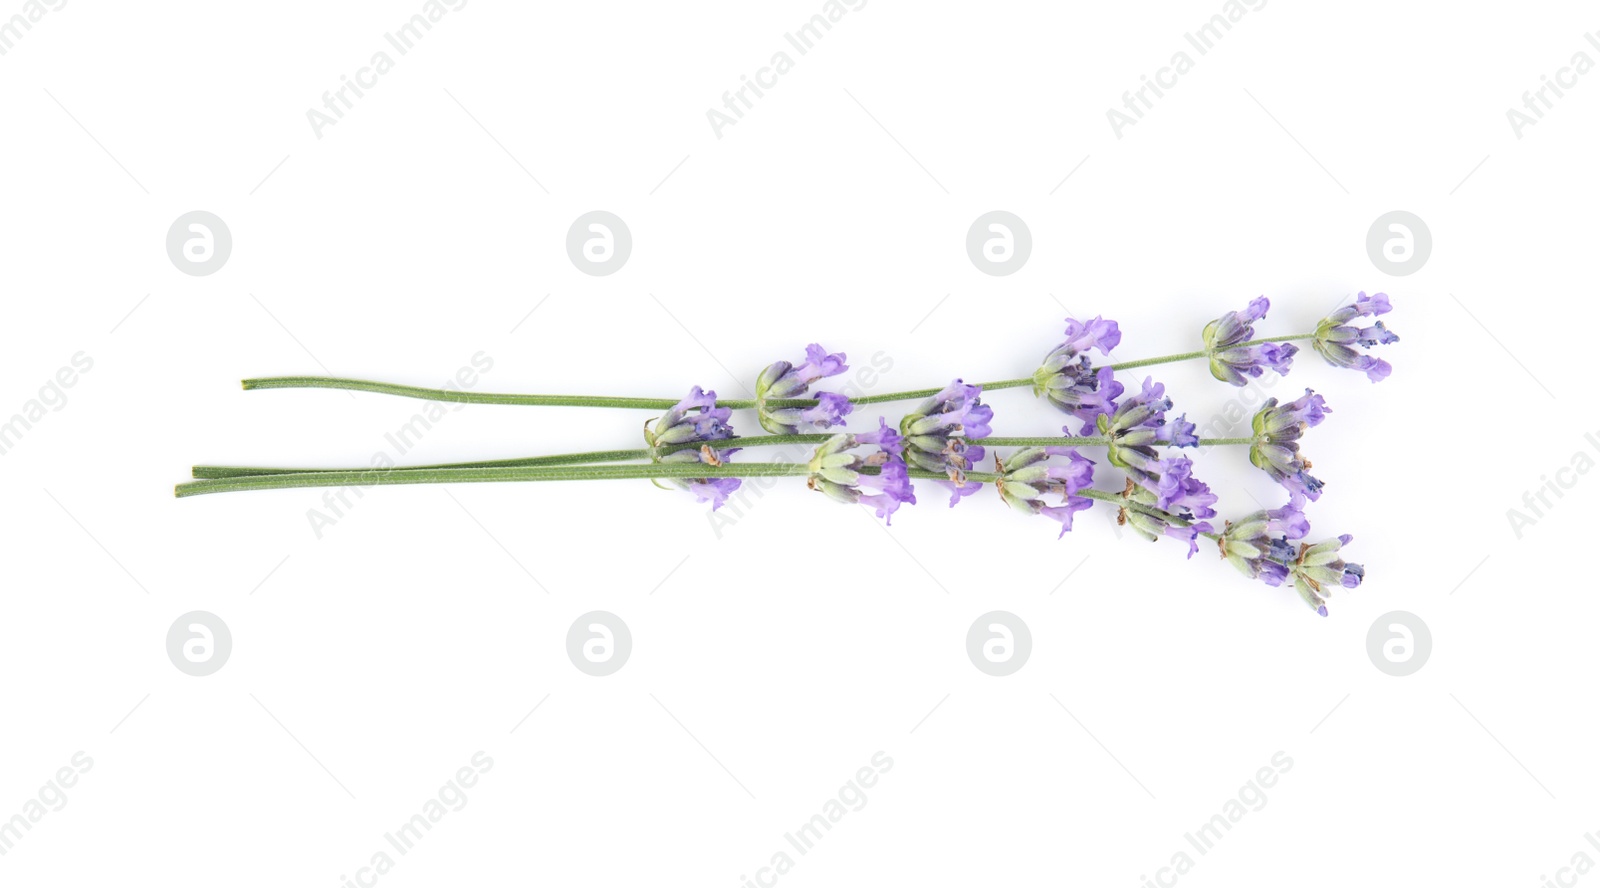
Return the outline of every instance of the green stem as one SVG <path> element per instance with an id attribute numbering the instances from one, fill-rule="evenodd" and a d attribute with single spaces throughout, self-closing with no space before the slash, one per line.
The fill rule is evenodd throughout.
<path id="1" fill-rule="evenodd" d="M 650 459 L 650 449 L 624 450 L 596 451 L 554 455 L 412 466 L 364 469 L 259 467 L 202 465 L 192 467 L 192 476 L 197 479 L 211 479 L 266 475 L 322 473 L 352 471 L 377 471 L 482 468 L 543 467 Z M 737 447 L 742 448 L 791 444 L 819 444 L 829 439 L 831 434 L 807 434 L 740 437 L 714 442 L 721 448 Z M 695 443 L 662 446 L 657 450 L 661 456 L 685 450 L 698 450 L 703 444 Z"/>
<path id="2" fill-rule="evenodd" d="M 651 451 L 646 449 L 583 452 L 542 456 L 397 467 L 359 469 L 316 467 L 263 467 L 212 465 L 198 465 L 191 468 L 194 479 L 218 479 L 267 475 L 318 474 L 338 472 L 488 468 L 545 467 L 650 459 Z M 990 447 L 1104 446 L 1108 442 L 1102 437 L 994 437 L 971 442 Z M 833 437 L 827 433 L 741 437 L 715 442 L 725 447 L 749 448 L 790 444 L 819 444 Z M 1253 438 L 1203 438 L 1198 442 L 1203 446 L 1226 445 L 1247 445 L 1255 442 Z M 660 455 L 700 448 L 700 442 L 659 447 Z"/>
<path id="3" fill-rule="evenodd" d="M 695 463 L 676 464 L 422 469 L 375 469 L 352 471 L 308 472 L 207 479 L 188 482 L 175 486 L 175 496 L 182 497 L 213 493 L 255 490 L 320 487 L 360 487 L 401 484 L 551 481 L 729 477 L 769 477 L 802 476 L 809 474 L 809 467 L 803 464 L 767 463 L 747 463 L 712 466 Z"/>
<path id="4" fill-rule="evenodd" d="M 598 451 L 535 457 L 398 467 L 409 470 L 421 469 L 484 468 L 557 466 L 591 463 L 605 463 L 648 458 L 649 450 L 625 450 Z M 261 475 L 324 473 L 362 470 L 357 469 L 266 467 L 199 465 L 192 468 L 192 477 L 198 479 L 214 479 Z M 375 467 L 364 471 L 388 471 Z"/>
<path id="5" fill-rule="evenodd" d="M 853 405 L 861 405 L 922 399 L 934 396 L 943 391 L 943 387 L 862 396 L 849 399 Z M 1030 376 L 1026 378 L 977 383 L 984 392 L 1002 389 L 1030 386 L 1034 383 Z"/>
<path id="6" fill-rule="evenodd" d="M 1183 519 L 1154 507 L 1129 500 L 1119 492 L 1115 493 L 1091 488 L 1077 491 L 1076 495 L 1082 496 L 1138 511 L 1180 527 L 1190 527 L 1194 522 Z M 1201 535 L 1216 540 L 1221 535 L 1211 532 L 1201 532 Z"/>
<path id="7" fill-rule="evenodd" d="M 810 475 L 810 467 L 796 463 L 745 463 L 716 466 L 694 463 L 673 464 L 582 466 L 511 466 L 468 468 L 427 468 L 350 471 L 294 472 L 281 474 L 209 478 L 176 485 L 176 497 L 257 490 L 324 487 L 359 487 L 406 484 L 560 481 L 621 480 L 727 477 L 796 477 Z M 1125 499 L 1120 493 L 1089 488 L 1077 491 L 1078 495 L 1137 510 L 1182 527 L 1190 523 L 1160 510 Z M 965 474 L 968 480 L 989 484 L 1002 478 L 998 473 L 973 471 Z M 914 469 L 907 472 L 913 479 L 946 480 L 946 474 Z M 1215 540 L 1217 534 L 1205 534 Z"/>
<path id="8" fill-rule="evenodd" d="M 602 396 L 510 394 L 434 389 L 364 380 L 332 377 L 293 376 L 246 379 L 242 383 L 244 390 L 291 388 L 318 388 L 369 392 L 428 400 L 464 403 L 533 406 L 605 407 L 656 410 L 666 410 L 676 405 L 679 399 L 662 399 Z M 775 407 L 807 407 L 816 405 L 817 401 L 806 399 L 769 399 L 768 404 Z M 718 405 L 736 409 L 748 409 L 756 406 L 755 400 L 718 400 Z"/>
<path id="9" fill-rule="evenodd" d="M 566 395 L 507 394 L 435 389 L 347 378 L 303 376 L 245 379 L 242 384 L 245 390 L 288 388 L 318 388 L 372 392 L 420 399 L 461 403 L 536 406 L 606 407 L 631 409 L 666 410 L 677 404 L 678 399 Z M 942 392 L 942 387 L 862 396 L 850 399 L 853 405 L 864 405 L 927 398 Z M 1208 357 L 1209 353 L 1203 350 L 1107 365 L 1115 371 Z M 1032 386 L 1032 377 L 979 383 L 984 391 Z M 1254 339 L 1235 347 L 1242 348 L 1263 343 L 1310 339 L 1315 333 L 1306 333 Z M 819 402 L 813 399 L 769 399 L 766 404 L 771 407 L 812 407 Z M 749 409 L 757 406 L 755 399 L 719 399 L 717 405 L 733 409 Z"/>

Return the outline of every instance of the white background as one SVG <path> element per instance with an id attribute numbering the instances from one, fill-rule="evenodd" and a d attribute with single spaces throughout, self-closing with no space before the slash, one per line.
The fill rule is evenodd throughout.
<path id="1" fill-rule="evenodd" d="M 1600 832 L 1594 721 L 1592 510 L 1600 478 L 1584 477 L 1518 539 L 1505 512 L 1592 445 L 1596 107 L 1600 74 L 1588 74 L 1518 139 L 1505 113 L 1583 49 L 1600 19 L 1577 2 L 1486 15 L 1430 4 L 1267 5 L 1251 11 L 1204 57 L 1183 40 L 1223 4 L 868 4 L 845 17 L 720 139 L 705 117 L 822 4 L 470 4 L 449 13 L 320 139 L 305 117 L 422 4 L 80 3 L 48 12 L 0 58 L 0 269 L 4 298 L 0 419 L 23 407 L 79 351 L 94 365 L 0 460 L 5 562 L 0 614 L 0 819 L 20 813 L 79 749 L 95 764 L 0 860 L 4 885 L 87 884 L 143 874 L 167 884 L 342 884 L 481 749 L 495 766 L 379 883 L 742 884 L 782 850 L 796 858 L 782 885 L 1029 881 L 1138 886 L 1187 850 L 1187 885 L 1541 884 Z M 438 386 L 481 351 L 494 361 L 477 390 L 675 396 L 697 383 L 740 398 L 762 366 L 817 340 L 863 367 L 877 351 L 893 364 L 874 391 L 1027 375 L 1058 338 L 1066 310 L 1122 323 L 1121 360 L 1194 349 L 1203 323 L 1264 293 L 1275 306 L 1261 333 L 1301 332 L 1357 289 L 1391 294 L 1394 377 L 1379 386 L 1304 353 L 1274 394 L 1316 387 L 1335 411 L 1306 441 L 1327 492 L 1310 513 L 1317 537 L 1348 532 L 1369 579 L 1315 618 L 1292 592 L 1248 582 L 1211 555 L 1143 543 L 1092 510 L 1059 542 L 1052 522 L 1011 513 L 987 493 L 951 511 L 930 485 L 887 533 L 863 512 L 779 485 L 717 529 L 687 496 L 636 482 L 370 490 L 318 537 L 307 521 L 321 490 L 172 498 L 192 463 L 365 465 L 421 402 L 327 391 L 240 392 L 241 377 L 316 372 Z M 478 406 L 450 412 L 404 460 L 419 463 L 636 446 L 643 412 Z M 223 670 L 200 679 L 174 669 L 163 643 L 176 616 L 199 608 L 226 620 L 235 646 Z M 966 228 L 993 208 L 1017 213 L 1032 229 L 1033 255 L 1015 275 L 982 275 L 965 254 Z M 995 608 L 1027 620 L 1035 649 L 1022 671 L 994 679 L 966 659 L 968 625 Z M 582 675 L 563 648 L 572 620 L 600 608 L 628 622 L 635 649 L 615 676 Z M 582 275 L 564 253 L 567 226 L 594 208 L 626 220 L 635 249 L 613 276 Z M 1390 610 L 1414 612 L 1432 629 L 1432 658 L 1412 677 L 1383 675 L 1367 657 L 1367 630 Z M 199 208 L 226 220 L 234 252 L 215 275 L 183 275 L 163 250 L 172 220 Z M 1394 278 L 1367 257 L 1368 226 L 1396 208 L 1425 219 L 1435 247 L 1420 273 Z M 1282 497 L 1236 450 L 1216 449 L 1196 463 L 1232 518 Z M 894 766 L 807 856 L 783 842 L 881 749 Z M 1281 750 L 1294 766 L 1208 855 L 1184 842 Z M 1105 113 L 1182 49 L 1195 67 L 1118 139 Z M 1185 364 L 1158 371 L 1190 419 L 1208 420 L 1242 393 Z M 994 393 L 996 434 L 1051 434 L 1062 418 L 1021 390 Z"/>

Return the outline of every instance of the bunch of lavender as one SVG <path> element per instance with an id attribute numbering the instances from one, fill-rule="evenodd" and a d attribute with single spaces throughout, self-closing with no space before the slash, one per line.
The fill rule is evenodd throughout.
<path id="1" fill-rule="evenodd" d="M 1380 321 L 1363 328 L 1350 322 L 1390 312 L 1388 296 L 1362 294 L 1303 334 L 1256 338 L 1254 325 L 1264 320 L 1271 304 L 1264 296 L 1203 326 L 1199 351 L 1117 363 L 1095 363 L 1122 342 L 1117 322 L 1098 317 L 1085 323 L 1068 317 L 1064 337 L 1029 377 L 971 385 L 958 378 L 943 388 L 854 397 L 813 389 L 819 382 L 847 371 L 846 356 L 811 343 L 801 364 L 777 360 L 758 375 L 752 400 L 727 400 L 695 385 L 684 399 L 468 393 L 317 376 L 245 380 L 245 388 L 337 388 L 470 403 L 582 406 L 663 411 L 644 426 L 644 448 L 398 468 L 375 474 L 366 470 L 195 466 L 193 481 L 177 486 L 177 495 L 297 487 L 460 482 L 646 479 L 687 492 L 715 511 L 750 477 L 794 477 L 835 502 L 868 507 L 887 523 L 900 508 L 917 504 L 915 481 L 927 480 L 948 489 L 952 508 L 992 484 L 1002 502 L 1015 510 L 1056 520 L 1060 537 L 1072 530 L 1074 515 L 1101 503 L 1116 510 L 1116 520 L 1147 540 L 1176 539 L 1192 558 L 1206 537 L 1237 570 L 1274 588 L 1291 584 L 1313 610 L 1326 617 L 1329 591 L 1356 588 L 1366 575 L 1362 566 L 1341 559 L 1348 533 L 1310 545 L 1306 505 L 1325 489 L 1301 451 L 1301 438 L 1331 413 L 1322 396 L 1311 391 L 1288 404 L 1269 398 L 1252 418 L 1249 437 L 1201 439 L 1160 383 L 1147 375 L 1130 394 L 1116 372 L 1185 360 L 1205 359 L 1214 377 L 1235 386 L 1270 372 L 1287 374 L 1303 340 L 1335 367 L 1359 370 L 1376 382 L 1390 375 L 1390 364 L 1359 349 L 1399 341 Z M 1194 462 L 1181 451 L 1200 446 L 1245 446 L 1249 461 L 1286 490 L 1287 503 L 1214 526 L 1218 496 L 1194 474 Z M 985 391 L 1024 387 L 1073 419 L 1060 437 L 994 437 Z M 845 424 L 856 407 L 916 399 L 922 403 L 895 423 L 879 415 L 877 429 L 820 433 Z M 816 445 L 807 462 L 732 462 L 733 454 L 753 448 L 797 444 Z M 1095 487 L 1096 463 L 1078 450 L 1104 448 L 1106 462 L 1120 473 L 1120 489 Z M 766 436 L 738 436 L 731 423 L 738 410 L 752 410 Z"/>

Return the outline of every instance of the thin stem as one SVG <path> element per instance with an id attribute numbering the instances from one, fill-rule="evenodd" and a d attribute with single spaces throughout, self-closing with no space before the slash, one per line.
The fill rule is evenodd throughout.
<path id="1" fill-rule="evenodd" d="M 1114 363 L 1109 366 L 1114 370 L 1124 370 L 1208 357 L 1210 352 L 1203 350 L 1166 356 Z"/>
<path id="2" fill-rule="evenodd" d="M 400 467 L 408 470 L 423 469 L 485 468 L 554 466 L 623 461 L 649 458 L 648 449 L 586 452 L 545 456 Z M 192 468 L 192 477 L 196 479 L 213 479 L 263 475 L 322 473 L 351 471 L 386 471 L 391 470 L 376 467 L 365 469 L 265 467 L 198 465 Z"/>
<path id="3" fill-rule="evenodd" d="M 1108 446 L 1109 440 L 1102 436 L 1091 437 L 994 437 L 974 440 L 969 443 L 987 446 L 1006 447 L 1088 446 Z M 1232 445 L 1245 445 L 1254 443 L 1255 438 L 1199 438 L 1197 446 Z"/>
<path id="4" fill-rule="evenodd" d="M 199 479 L 215 479 L 262 475 L 301 474 L 358 471 L 380 472 L 384 471 L 480 468 L 542 467 L 614 462 L 648 459 L 652 453 L 649 449 L 584 452 L 543 456 L 411 466 L 373 467 L 368 469 L 259 467 L 204 465 L 193 466 L 192 477 Z M 744 448 L 790 444 L 819 444 L 832 437 L 829 433 L 740 437 L 714 442 L 719 448 Z M 702 442 L 663 446 L 657 449 L 660 455 L 701 448 Z"/>
<path id="5" fill-rule="evenodd" d="M 970 471 L 963 473 L 966 480 L 984 483 L 991 483 L 998 480 L 1002 477 L 999 473 L 976 471 Z M 908 469 L 908 476 L 915 479 L 938 480 L 949 480 L 949 476 L 945 473 L 928 471 L 919 469 Z"/>
<path id="6" fill-rule="evenodd" d="M 405 484 L 616 480 L 731 477 L 794 477 L 810 475 L 810 467 L 800 463 L 729 463 L 718 466 L 695 463 L 581 466 L 510 466 L 463 468 L 425 468 L 318 472 L 294 471 L 279 474 L 208 478 L 175 485 L 175 497 L 256 490 L 325 487 L 359 487 Z M 1075 494 L 1145 513 L 1177 526 L 1188 527 L 1193 523 L 1161 510 L 1128 499 L 1120 493 L 1086 487 Z M 1003 476 L 998 473 L 975 471 L 966 473 L 966 480 L 992 484 Z M 943 474 L 911 468 L 907 475 L 917 479 L 948 480 Z M 1202 534 L 1216 540 L 1220 535 L 1207 532 Z"/>
<path id="7" fill-rule="evenodd" d="M 369 392 L 428 400 L 464 403 L 533 406 L 609 407 L 654 410 L 666 410 L 676 405 L 679 399 L 671 398 L 664 399 L 602 396 L 511 394 L 477 392 L 443 389 L 433 389 L 397 384 L 345 378 L 302 376 L 245 379 L 242 383 L 244 390 L 291 388 L 318 388 Z M 806 399 L 771 399 L 766 403 L 775 407 L 814 407 L 818 401 Z M 718 400 L 718 405 L 736 409 L 754 408 L 757 402 L 747 399 Z"/>
<path id="8" fill-rule="evenodd" d="M 360 487 L 401 484 L 609 480 L 675 478 L 803 476 L 809 474 L 809 467 L 803 464 L 769 463 L 748 463 L 713 466 L 695 463 L 675 464 L 428 469 L 374 469 L 355 471 L 310 472 L 208 479 L 187 482 L 174 487 L 177 497 L 237 491 L 317 487 Z"/>
<path id="9" fill-rule="evenodd" d="M 318 467 L 260 467 L 217 465 L 197 465 L 192 468 L 192 478 L 204 480 L 269 475 L 316 474 L 339 472 L 370 472 L 481 468 L 544 467 L 619 462 L 648 459 L 652 452 L 647 449 L 582 452 L 541 456 L 409 466 L 375 467 L 364 469 Z M 1107 446 L 1105 437 L 993 437 L 975 440 L 970 443 L 993 447 Z M 713 443 L 723 447 L 749 448 L 793 444 L 821 444 L 833 436 L 826 433 L 737 437 Z M 1254 438 L 1201 438 L 1198 443 L 1203 446 L 1253 444 Z M 701 442 L 659 447 L 660 455 L 701 448 Z"/>
<path id="10" fill-rule="evenodd" d="M 853 405 L 861 405 L 921 399 L 934 396 L 943 391 L 943 387 L 862 396 L 849 399 Z M 1033 384 L 1033 379 L 1025 378 L 985 382 L 976 384 L 985 392 L 1002 389 L 1029 386 Z"/>
<path id="11" fill-rule="evenodd" d="M 1180 527 L 1189 527 L 1196 523 L 1171 514 L 1160 509 L 1127 499 L 1121 492 L 1113 492 L 1090 488 L 1080 490 L 1075 494 L 1104 502 L 1131 509 L 1162 520 L 1172 525 Z M 1203 531 L 1199 534 L 1214 540 L 1219 538 L 1219 534 Z"/>
<path id="12" fill-rule="evenodd" d="M 1092 437 L 994 437 L 974 440 L 968 443 L 990 447 L 1037 447 L 1060 446 L 1104 446 L 1108 440 L 1103 437 L 1096 436 Z"/>
<path id="13" fill-rule="evenodd" d="M 531 406 L 607 407 L 632 409 L 665 410 L 677 405 L 678 399 L 569 395 L 505 394 L 429 388 L 346 378 L 303 376 L 249 378 L 242 382 L 244 390 L 288 388 L 318 388 L 360 391 L 447 402 Z M 850 399 L 852 404 L 863 405 L 927 398 L 940 393 L 941 387 L 862 396 Z M 1207 357 L 1209 353 L 1203 350 L 1110 364 L 1112 370 L 1129 369 Z M 1030 386 L 1034 383 L 1031 377 L 979 383 L 984 391 Z M 1315 333 L 1304 333 L 1254 339 L 1235 347 L 1242 348 L 1263 343 L 1310 339 Z M 819 403 L 814 399 L 768 399 L 769 407 L 812 407 Z M 755 399 L 718 399 L 717 405 L 733 409 L 750 409 L 757 406 Z"/>

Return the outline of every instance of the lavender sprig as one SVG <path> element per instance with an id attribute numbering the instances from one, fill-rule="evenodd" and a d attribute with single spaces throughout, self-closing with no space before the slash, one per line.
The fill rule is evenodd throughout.
<path id="1" fill-rule="evenodd" d="M 840 502 L 870 506 L 886 522 L 904 506 L 917 504 L 912 479 L 931 479 L 950 489 L 952 506 L 992 483 L 1008 506 L 1059 522 L 1059 537 L 1072 529 L 1075 515 L 1101 501 L 1115 506 L 1117 521 L 1148 540 L 1174 539 L 1187 544 L 1189 559 L 1198 552 L 1200 536 L 1216 541 L 1220 557 L 1269 586 L 1293 585 L 1310 607 L 1325 616 L 1328 591 L 1360 586 L 1366 571 L 1340 555 L 1351 535 L 1296 546 L 1310 531 L 1304 505 L 1319 498 L 1323 486 L 1300 451 L 1300 438 L 1329 412 L 1321 396 L 1312 392 L 1285 404 L 1270 398 L 1252 419 L 1251 437 L 1200 439 L 1160 384 L 1148 377 L 1129 395 L 1114 371 L 1205 357 L 1214 376 L 1237 386 L 1270 370 L 1286 374 L 1303 338 L 1333 365 L 1361 370 L 1376 382 L 1390 375 L 1390 364 L 1356 349 L 1398 341 L 1381 321 L 1363 328 L 1349 322 L 1389 312 L 1388 296 L 1360 294 L 1353 303 L 1326 316 L 1313 333 L 1255 339 L 1255 324 L 1265 318 L 1271 303 L 1263 296 L 1205 326 L 1203 351 L 1096 366 L 1092 351 L 1107 357 L 1123 335 L 1116 322 L 1097 317 L 1084 323 L 1068 317 L 1064 339 L 1029 378 L 970 385 L 958 378 L 944 388 L 850 398 L 838 393 L 811 391 L 818 382 L 847 370 L 845 355 L 811 344 L 800 364 L 778 360 L 761 372 L 753 400 L 724 400 L 696 386 L 681 400 L 473 393 L 313 377 L 246 380 L 246 388 L 303 387 L 347 388 L 445 401 L 509 404 L 559 404 L 664 410 L 644 428 L 645 448 L 406 468 L 337 470 L 196 466 L 194 482 L 178 486 L 178 496 L 237 490 L 464 482 L 645 479 L 687 491 L 716 511 L 747 477 L 804 477 L 808 487 Z M 1215 531 L 1217 495 L 1193 475 L 1194 462 L 1178 451 L 1201 444 L 1248 444 L 1250 460 L 1290 492 L 1288 505 L 1263 510 Z M 994 410 L 981 399 L 986 390 L 1025 386 L 1077 421 L 1059 438 L 1006 438 L 991 435 Z M 803 432 L 842 425 L 856 405 L 914 397 L 926 399 L 893 426 L 881 416 L 874 431 L 828 435 Z M 817 443 L 805 464 L 729 462 L 743 448 L 778 444 Z M 1109 462 L 1125 474 L 1123 489 L 1117 493 L 1093 488 L 1095 464 L 1074 448 L 1104 446 Z M 754 408 L 767 436 L 737 438 L 731 424 L 734 409 Z M 1022 447 L 1006 458 L 995 453 L 993 473 L 975 467 L 996 447 Z M 593 465 L 634 459 L 649 460 L 648 465 Z"/>

